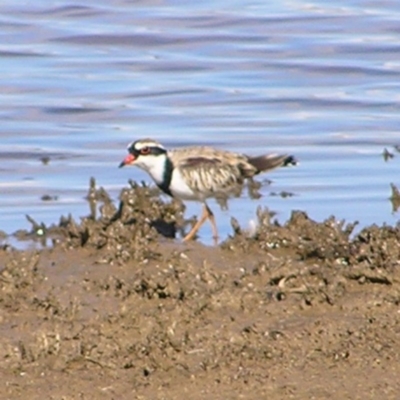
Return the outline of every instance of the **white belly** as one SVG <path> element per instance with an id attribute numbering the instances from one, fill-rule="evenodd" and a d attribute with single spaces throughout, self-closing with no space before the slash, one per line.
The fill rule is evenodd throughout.
<path id="1" fill-rule="evenodd" d="M 204 200 L 204 196 L 198 193 L 196 193 L 189 187 L 178 169 L 174 169 L 170 185 L 170 190 L 174 197 L 184 200 L 196 200 L 200 201 Z"/>

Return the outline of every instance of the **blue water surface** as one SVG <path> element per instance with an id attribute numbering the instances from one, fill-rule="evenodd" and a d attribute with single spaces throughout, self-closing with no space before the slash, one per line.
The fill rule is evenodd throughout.
<path id="1" fill-rule="evenodd" d="M 230 217 L 235 216 L 245 227 L 254 216 L 258 205 L 277 211 L 279 221 L 285 221 L 295 209 L 304 210 L 318 222 L 332 215 L 350 222 L 358 219 L 360 226 L 399 222 L 399 212 L 392 211 L 390 182 L 400 186 L 400 155 L 393 146 L 400 145 L 400 3 L 396 1 L 285 1 L 281 2 L 249 1 L 158 2 L 154 1 L 16 1 L 6 0 L 0 4 L 0 230 L 10 233 L 22 228 L 30 229 L 25 213 L 46 224 L 57 223 L 61 214 L 71 214 L 77 218 L 89 214 L 85 197 L 91 175 L 116 198 L 129 179 L 151 181 L 142 171 L 134 168 L 118 169 L 118 164 L 125 155 L 128 142 L 143 137 L 157 138 L 167 147 L 203 144 L 250 154 L 281 152 L 295 154 L 300 161 L 299 167 L 279 170 L 261 178 L 270 178 L 273 184 L 262 186 L 262 199 L 252 201 L 245 195 L 230 202 L 229 211 L 222 211 L 212 202 L 222 238 L 231 233 Z M 197 214 L 201 207 L 195 203 L 188 203 L 187 216 Z M 208 226 L 201 231 L 201 239 L 207 244 L 212 232 Z M 395 157 L 385 162 L 381 155 L 386 147 Z M 294 193 L 293 197 L 270 196 L 283 191 Z M 43 201 L 42 195 L 50 195 L 55 200 Z"/>

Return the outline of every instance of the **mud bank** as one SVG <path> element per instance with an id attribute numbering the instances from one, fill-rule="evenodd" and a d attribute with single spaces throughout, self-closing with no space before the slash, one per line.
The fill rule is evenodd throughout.
<path id="1" fill-rule="evenodd" d="M 79 222 L 64 216 L 56 226 L 49 227 L 32 220 L 32 232 L 19 232 L 19 236 L 53 244 L 40 250 L 19 251 L 5 245 L 0 251 L 0 371 L 2 378 L 0 399 L 130 399 L 134 398 L 171 399 L 287 398 L 304 399 L 398 399 L 400 391 L 400 231 L 398 227 L 369 227 L 352 236 L 353 227 L 331 218 L 322 223 L 313 222 L 303 212 L 293 212 L 291 219 L 281 226 L 274 221 L 266 210 L 258 210 L 259 225 L 250 237 L 232 220 L 232 237 L 215 247 L 207 247 L 196 242 L 184 244 L 172 239 L 185 228 L 184 207 L 179 203 L 163 203 L 152 189 L 134 184 L 122 191 L 120 204 L 114 205 L 104 190 L 96 188 L 93 181 L 89 194 L 90 214 Z"/>

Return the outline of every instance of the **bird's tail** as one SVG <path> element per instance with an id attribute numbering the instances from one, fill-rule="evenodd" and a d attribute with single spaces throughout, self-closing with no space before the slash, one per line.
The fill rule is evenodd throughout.
<path id="1" fill-rule="evenodd" d="M 252 165 L 257 169 L 259 173 L 271 170 L 275 168 L 280 167 L 293 166 L 298 164 L 298 163 L 295 157 L 291 155 L 283 155 L 271 154 L 269 155 L 265 155 L 254 157 L 249 157 L 248 161 Z"/>

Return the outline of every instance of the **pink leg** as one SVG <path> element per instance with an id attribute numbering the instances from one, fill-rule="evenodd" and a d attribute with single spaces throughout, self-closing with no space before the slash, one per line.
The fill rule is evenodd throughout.
<path id="1" fill-rule="evenodd" d="M 213 213 L 207 205 L 205 205 L 207 212 L 207 216 L 210 222 L 212 228 L 214 243 L 215 245 L 218 244 L 218 238 L 219 240 L 218 232 L 216 224 L 214 215 Z"/>
<path id="2" fill-rule="evenodd" d="M 183 239 L 184 242 L 191 240 L 192 240 L 200 228 L 208 218 L 209 222 L 210 221 L 212 229 L 214 241 L 216 245 L 218 241 L 218 233 L 214 215 L 208 206 L 204 202 L 203 206 L 203 209 L 202 214 L 200 218 L 193 227 L 190 231 Z"/>

